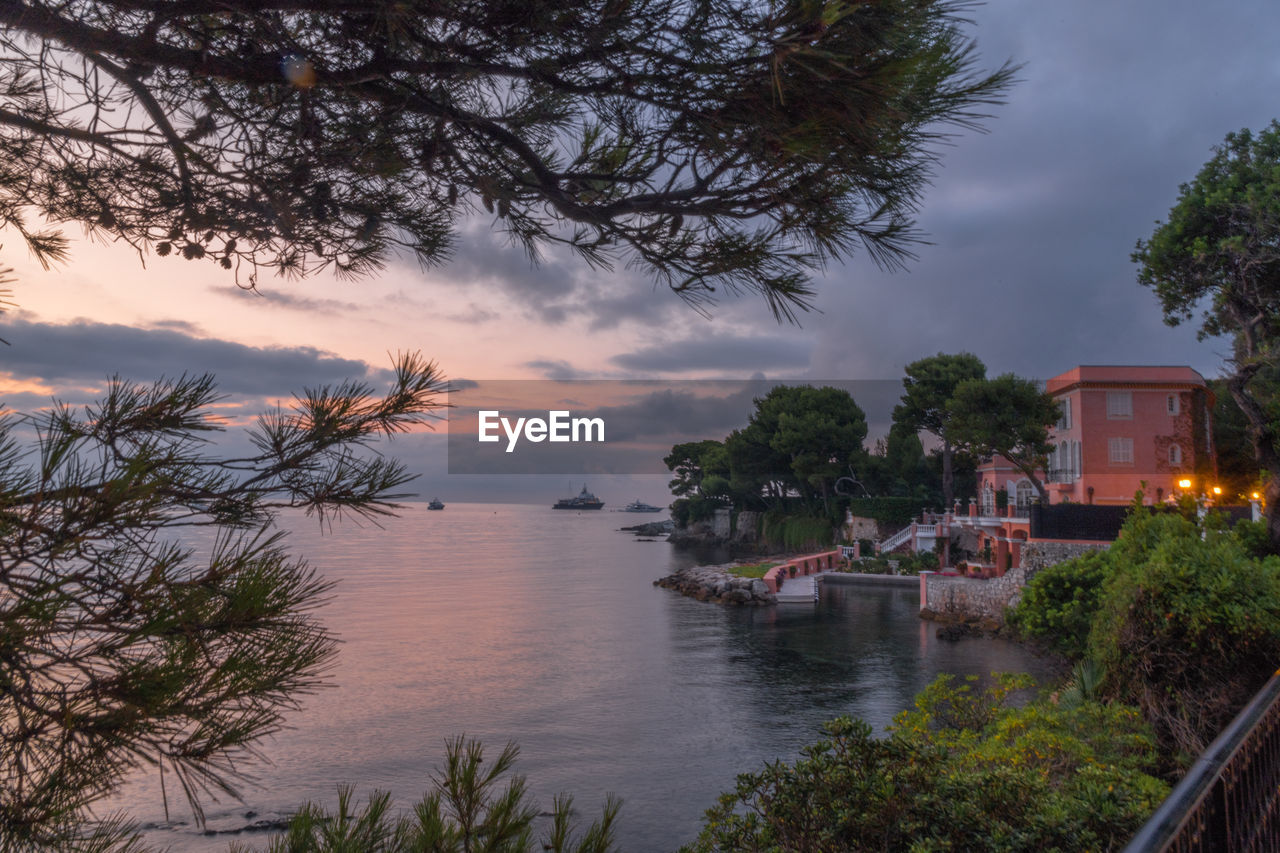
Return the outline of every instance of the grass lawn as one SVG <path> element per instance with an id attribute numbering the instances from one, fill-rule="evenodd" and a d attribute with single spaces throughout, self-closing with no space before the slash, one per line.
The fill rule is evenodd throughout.
<path id="1" fill-rule="evenodd" d="M 748 578 L 762 578 L 767 571 L 779 564 L 775 562 L 764 562 L 762 563 L 737 565 L 729 568 L 728 571 L 736 576 Z"/>

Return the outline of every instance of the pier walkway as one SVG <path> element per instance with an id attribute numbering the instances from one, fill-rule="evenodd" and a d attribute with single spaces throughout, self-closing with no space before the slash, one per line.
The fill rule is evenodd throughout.
<path id="1" fill-rule="evenodd" d="M 779 604 L 788 603 L 814 603 L 818 596 L 818 588 L 817 579 L 820 575 L 806 575 L 787 579 L 775 594 Z"/>

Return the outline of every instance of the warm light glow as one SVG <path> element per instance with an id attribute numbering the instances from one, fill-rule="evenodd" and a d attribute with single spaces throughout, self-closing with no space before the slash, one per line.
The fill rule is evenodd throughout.
<path id="1" fill-rule="evenodd" d="M 1221 488 L 1216 486 L 1215 485 L 1212 490 L 1215 495 L 1220 495 L 1221 493 Z"/>
<path id="2" fill-rule="evenodd" d="M 1257 492 L 1253 492 L 1251 496 L 1253 500 L 1258 500 L 1262 496 Z"/>
<path id="3" fill-rule="evenodd" d="M 1177 482 L 1180 489 L 1189 489 L 1191 486 L 1191 481 L 1188 479 L 1182 479 Z"/>

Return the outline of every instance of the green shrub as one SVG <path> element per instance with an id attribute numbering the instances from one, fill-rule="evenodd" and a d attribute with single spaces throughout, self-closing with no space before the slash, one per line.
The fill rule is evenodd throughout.
<path id="1" fill-rule="evenodd" d="M 715 516 L 715 510 L 729 506 L 719 499 L 696 496 L 676 499 L 671 505 L 671 517 L 674 523 L 678 527 L 684 528 L 698 522 L 711 520 Z"/>
<path id="2" fill-rule="evenodd" d="M 1086 655 L 1092 620 L 1098 609 L 1102 583 L 1111 572 L 1111 556 L 1104 551 L 1090 553 L 1045 568 L 1036 573 L 1024 589 L 1019 604 L 1006 612 L 1006 622 L 1022 636 L 1034 640 L 1055 652 L 1077 661 Z"/>
<path id="3" fill-rule="evenodd" d="M 1235 525 L 1233 529 L 1235 536 L 1245 551 L 1249 556 L 1261 558 L 1275 553 L 1270 538 L 1266 522 L 1241 519 Z"/>
<path id="4" fill-rule="evenodd" d="M 1206 530 L 1177 514 L 1135 513 L 1128 519 L 1112 552 L 1112 573 L 1104 583 L 1089 639 L 1090 654 L 1105 669 L 1104 694 L 1139 706 L 1153 726 L 1165 752 L 1184 763 L 1199 754 L 1271 675 L 1280 659 L 1280 558 L 1252 558 L 1236 533 Z"/>
<path id="5" fill-rule="evenodd" d="M 793 551 L 830 549 L 835 540 L 835 529 L 830 520 L 826 518 L 803 515 L 791 515 L 768 513 L 764 518 L 762 533 L 764 541 L 769 545 Z"/>
<path id="6" fill-rule="evenodd" d="M 867 723 L 842 717 L 826 725 L 829 739 L 804 750 L 804 757 L 792 766 L 778 762 L 757 773 L 739 776 L 737 788 L 709 810 L 700 837 L 685 851 L 796 850 L 829 851 L 1029 851 L 1121 848 L 1167 793 L 1167 786 L 1151 774 L 1155 761 L 1152 736 L 1135 708 L 1087 701 L 1070 706 L 1041 701 L 1011 708 L 1008 698 L 1029 683 L 1028 677 L 1002 677 L 980 692 L 972 678 L 958 685 L 945 675 L 917 696 L 915 708 L 899 715 L 885 738 L 876 738 Z"/>
<path id="7" fill-rule="evenodd" d="M 940 564 L 939 554 L 935 551 L 923 551 L 916 554 L 904 555 L 899 561 L 898 574 L 918 574 L 923 571 L 938 571 Z"/>
<path id="8" fill-rule="evenodd" d="M 893 525 L 907 525 L 914 519 L 919 509 L 919 502 L 909 497 L 876 497 L 872 498 L 851 498 L 848 502 L 849 509 L 854 516 L 871 519 Z"/>

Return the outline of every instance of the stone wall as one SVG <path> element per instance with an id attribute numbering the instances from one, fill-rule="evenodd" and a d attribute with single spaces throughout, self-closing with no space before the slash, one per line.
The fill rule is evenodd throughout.
<path id="1" fill-rule="evenodd" d="M 1004 625 L 1004 609 L 1020 601 L 1022 588 L 1039 570 L 1091 551 L 1105 550 L 1110 543 L 1053 541 L 1036 541 L 1023 546 L 1021 566 L 1005 573 L 1002 577 L 987 580 L 944 576 L 933 573 L 921 573 L 920 617 L 939 621 L 975 623 L 984 630 L 997 630 Z"/>
<path id="2" fill-rule="evenodd" d="M 862 539 L 876 540 L 881 538 L 878 522 L 873 519 L 854 516 L 846 526 L 846 538 L 851 541 Z"/>
<path id="3" fill-rule="evenodd" d="M 1023 546 L 1021 563 L 1030 569 L 1032 576 L 1039 569 L 1077 557 L 1088 552 L 1107 549 L 1110 543 L 1104 542 L 1057 540 L 1035 540 Z"/>
<path id="4" fill-rule="evenodd" d="M 740 543 L 756 543 L 758 539 L 758 528 L 763 514 L 756 511 L 740 511 L 734 520 L 736 524 L 732 541 Z"/>
<path id="5" fill-rule="evenodd" d="M 731 512 L 729 508 L 717 508 L 714 512 L 712 531 L 715 536 L 723 540 L 729 539 L 731 532 Z"/>

